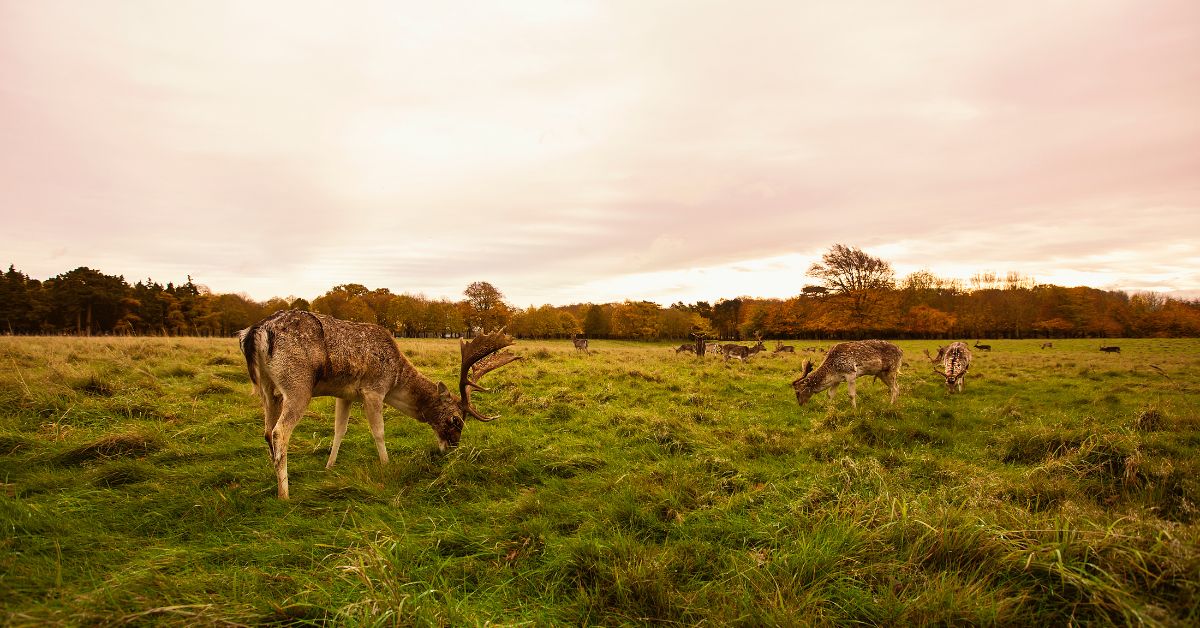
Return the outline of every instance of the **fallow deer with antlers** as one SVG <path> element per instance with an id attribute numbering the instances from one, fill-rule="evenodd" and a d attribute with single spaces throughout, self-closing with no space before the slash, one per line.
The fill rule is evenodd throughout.
<path id="1" fill-rule="evenodd" d="M 345 321 L 321 314 L 289 309 L 273 314 L 238 334 L 252 384 L 264 408 L 264 433 L 277 478 L 279 499 L 289 499 L 287 453 L 290 437 L 313 396 L 336 397 L 333 441 L 326 468 L 333 466 L 347 427 L 351 402 L 361 401 L 381 464 L 387 464 L 382 409 L 385 403 L 432 427 L 442 450 L 458 445 L 467 415 L 486 422 L 499 417 L 482 415 L 471 403 L 471 390 L 488 391 L 476 382 L 484 375 L 520 357 L 500 350 L 513 344 L 513 339 L 501 331 L 478 336 L 469 342 L 460 341 L 461 363 L 458 397 L 451 393 L 445 384 L 431 380 L 416 369 L 398 349 L 389 331 L 378 325 Z"/>
<path id="2" fill-rule="evenodd" d="M 572 335 L 572 340 L 574 347 L 577 351 L 582 351 L 590 355 L 590 351 L 588 347 L 588 340 L 585 338 L 579 338 L 578 334 Z"/>
<path id="3" fill-rule="evenodd" d="M 852 403 L 856 409 L 856 378 L 862 375 L 872 375 L 887 385 L 890 392 L 890 403 L 894 404 L 899 393 L 898 378 L 903 357 L 902 351 L 894 344 L 880 339 L 839 343 L 831 348 L 821 366 L 814 370 L 811 361 L 804 360 L 802 375 L 792 382 L 798 403 L 803 406 L 815 393 L 828 389 L 830 400 L 834 397 L 837 385 L 845 381 Z"/>
<path id="4" fill-rule="evenodd" d="M 966 373 L 969 368 L 972 356 L 969 347 L 963 342 L 955 342 L 947 346 L 940 347 L 936 356 L 931 356 L 928 350 L 925 350 L 925 354 L 934 365 L 934 370 L 945 378 L 946 386 L 950 392 L 962 392 Z M 942 362 L 943 370 L 939 371 L 936 367 L 937 362 Z"/>
<path id="5" fill-rule="evenodd" d="M 795 347 L 791 345 L 785 345 L 780 341 L 777 340 L 773 353 L 795 353 Z"/>
<path id="6" fill-rule="evenodd" d="M 756 344 L 749 347 L 737 344 L 726 344 L 721 346 L 721 350 L 726 361 L 733 356 L 743 361 L 747 359 L 752 355 L 766 350 L 762 338 L 761 333 L 755 333 Z"/>

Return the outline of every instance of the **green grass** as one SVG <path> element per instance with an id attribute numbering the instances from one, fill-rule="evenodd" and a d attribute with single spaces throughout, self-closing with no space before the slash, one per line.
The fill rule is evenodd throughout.
<path id="1" fill-rule="evenodd" d="M 935 342 L 901 342 L 907 357 L 897 406 L 886 405 L 886 388 L 872 381 L 859 384 L 859 409 L 851 410 L 843 387 L 832 404 L 821 394 L 800 409 L 789 387 L 804 356 L 757 356 L 747 363 L 678 355 L 666 345 L 592 341 L 592 356 L 577 355 L 568 342 L 519 342 L 524 359 L 489 376 L 495 392 L 477 396 L 481 411 L 504 415 L 492 424 L 469 422 L 458 450 L 440 455 L 429 428 L 390 409 L 385 412 L 390 465 L 380 466 L 358 407 L 335 468 L 323 469 L 332 436 L 333 400 L 316 399 L 293 436 L 289 460 L 292 501 L 279 502 L 261 431 L 262 420 L 234 340 L 3 338 L 0 344 L 0 622 L 8 625 L 148 623 L 173 624 L 263 623 L 404 625 L 709 623 L 715 625 L 842 624 L 1196 624 L 1200 613 L 1200 340 L 1121 340 L 1121 355 L 1100 354 L 1097 341 L 1056 341 L 1054 350 L 1038 350 L 1039 341 L 993 341 L 992 353 L 977 353 L 962 395 L 950 395 L 920 354 Z M 453 385 L 458 370 L 456 343 L 402 340 L 402 350 L 424 373 Z"/>

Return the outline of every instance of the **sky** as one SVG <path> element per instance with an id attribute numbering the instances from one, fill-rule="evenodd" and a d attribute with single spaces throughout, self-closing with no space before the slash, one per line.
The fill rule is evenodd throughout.
<path id="1" fill-rule="evenodd" d="M 814 282 L 805 272 L 834 243 L 858 247 L 891 263 L 900 278 L 919 269 L 962 280 L 980 272 L 1020 272 L 1045 283 L 1200 297 L 1200 2 L 1185 0 L 759 2 L 526 0 L 501 2 L 204 0 L 79 2 L 0 0 L 0 261 L 41 280 L 83 265 L 133 281 L 195 281 L 218 293 L 313 298 L 344 282 L 457 301 L 468 283 L 488 280 L 516 306 L 647 299 L 664 304 L 746 296 L 788 298 Z"/>

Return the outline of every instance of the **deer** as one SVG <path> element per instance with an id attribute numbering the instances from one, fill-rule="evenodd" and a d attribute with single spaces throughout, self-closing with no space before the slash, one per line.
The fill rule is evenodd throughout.
<path id="1" fill-rule="evenodd" d="M 1116 353 L 1120 353 L 1120 346 L 1103 346 L 1099 347 L 1101 352 Z"/>
<path id="2" fill-rule="evenodd" d="M 431 427 L 443 452 L 458 445 L 467 416 L 487 423 L 500 417 L 482 415 L 471 402 L 472 390 L 490 391 L 477 383 L 482 376 L 521 357 L 502 350 L 515 342 L 501 330 L 477 336 L 469 342 L 460 339 L 461 364 L 458 396 L 454 395 L 443 382 L 435 382 L 418 371 L 397 347 L 389 331 L 378 325 L 345 321 L 330 316 L 298 310 L 282 310 L 237 333 L 255 395 L 259 396 L 264 412 L 264 436 L 276 472 L 278 499 L 289 500 L 287 454 L 290 437 L 313 396 L 335 396 L 334 435 L 326 469 L 333 467 L 348 424 L 351 402 L 361 401 L 381 464 L 387 464 L 382 411 L 384 403 Z"/>
<path id="3" fill-rule="evenodd" d="M 852 407 L 856 408 L 856 393 L 855 380 L 861 375 L 871 375 L 888 385 L 890 393 L 890 404 L 894 405 L 899 392 L 898 379 L 903 357 L 902 351 L 895 344 L 882 340 L 864 340 L 836 344 L 830 349 L 821 365 L 814 370 L 811 361 L 806 359 L 803 364 L 802 375 L 792 382 L 798 404 L 802 406 L 816 393 L 829 389 L 829 399 L 833 399 L 838 384 L 845 381 L 851 399 Z"/>
<path id="4" fill-rule="evenodd" d="M 965 342 L 955 342 L 947 346 L 939 348 L 936 356 L 931 356 L 926 348 L 925 354 L 935 366 L 933 370 L 945 378 L 947 389 L 951 392 L 962 392 L 965 376 L 971 361 L 971 352 Z M 939 371 L 936 366 L 937 361 L 943 364 L 943 370 Z"/>
<path id="5" fill-rule="evenodd" d="M 726 344 L 721 347 L 725 360 L 727 360 L 731 357 L 736 357 L 741 360 L 746 360 L 752 355 L 765 350 L 761 335 L 756 333 L 755 336 L 757 343 L 750 347 L 737 344 Z"/>
<path id="6" fill-rule="evenodd" d="M 696 353 L 696 345 L 691 343 L 685 343 L 674 349 L 675 353 L 678 354 L 682 352 L 686 352 L 694 354 Z"/>
<path id="7" fill-rule="evenodd" d="M 577 352 L 582 351 L 590 355 L 590 352 L 588 346 L 588 340 L 585 338 L 579 338 L 577 334 L 573 334 L 572 339 L 573 345 Z"/>
<path id="8" fill-rule="evenodd" d="M 791 345 L 785 345 L 780 341 L 777 340 L 773 353 L 795 353 L 795 347 Z"/>
<path id="9" fill-rule="evenodd" d="M 992 346 L 988 345 L 983 345 L 979 344 L 979 340 L 976 340 L 976 343 L 972 346 L 983 351 L 990 351 Z"/>
<path id="10" fill-rule="evenodd" d="M 1053 342 L 1043 342 L 1040 347 L 1042 350 L 1050 348 L 1053 348 Z"/>

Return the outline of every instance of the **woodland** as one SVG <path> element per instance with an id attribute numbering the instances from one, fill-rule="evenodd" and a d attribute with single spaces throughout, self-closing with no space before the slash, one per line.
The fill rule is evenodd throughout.
<path id="1" fill-rule="evenodd" d="M 460 300 L 439 299 L 353 283 L 337 285 L 310 301 L 295 296 L 256 301 L 243 294 L 218 294 L 188 277 L 186 283 L 160 283 L 148 278 L 131 284 L 124 278 L 82 266 L 45 280 L 34 279 L 12 266 L 0 277 L 0 335 L 83 335 L 228 336 L 273 312 L 288 308 L 309 310 L 353 321 L 376 323 L 405 338 L 455 337 L 504 326 L 519 338 L 542 339 L 575 337 L 652 341 L 695 337 L 738 339 L 756 336 L 785 339 L 832 339 L 878 337 L 920 339 L 967 338 L 1200 337 L 1200 301 L 1176 299 L 1154 292 L 1130 293 L 1118 290 L 1041 284 L 1019 273 L 980 272 L 966 282 L 919 271 L 898 279 L 888 262 L 838 243 L 797 280 L 796 296 L 786 299 L 739 296 L 708 302 L 661 304 L 643 300 L 520 307 L 507 302 L 501 290 L 484 280 L 469 284 Z"/>

